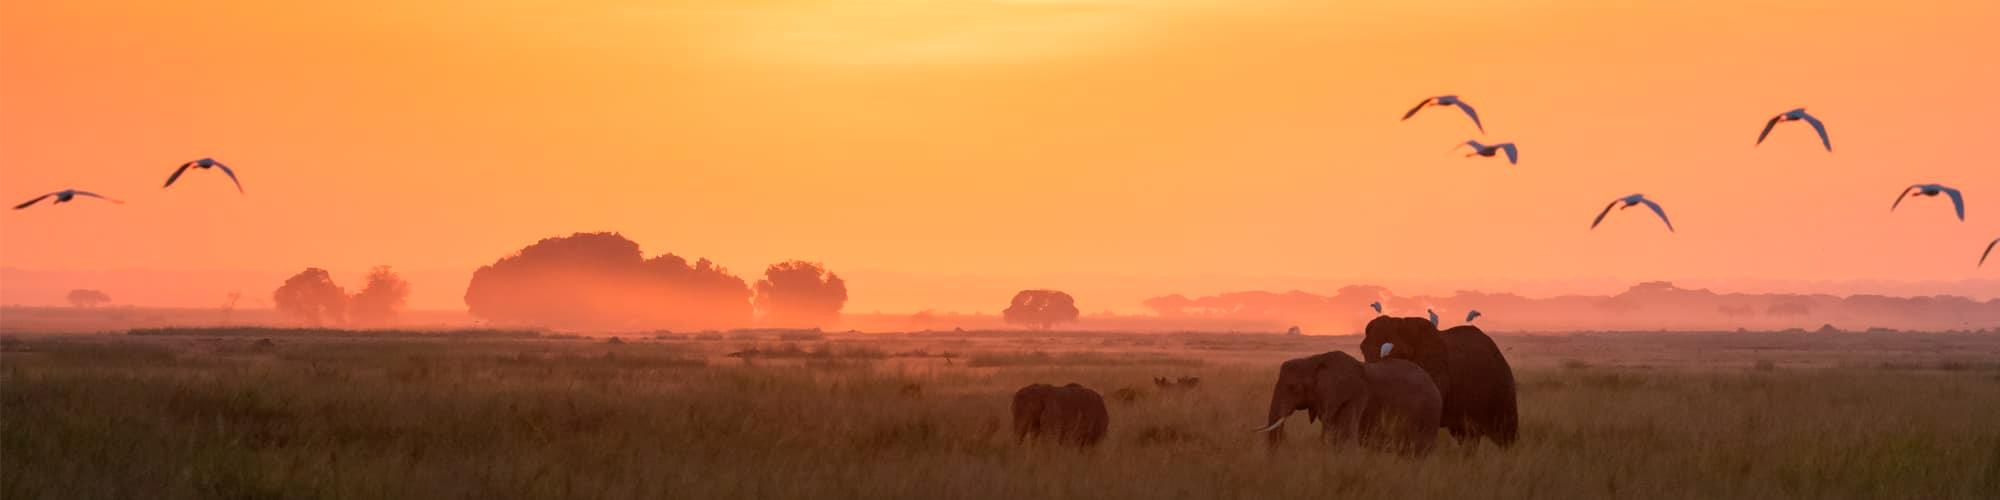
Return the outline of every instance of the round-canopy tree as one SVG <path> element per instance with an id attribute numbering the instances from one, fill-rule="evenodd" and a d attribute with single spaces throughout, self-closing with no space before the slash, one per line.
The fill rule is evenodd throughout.
<path id="1" fill-rule="evenodd" d="M 376 325 L 388 324 L 404 306 L 410 291 L 409 284 L 387 266 L 379 266 L 370 271 L 364 289 L 350 297 L 349 308 L 349 316 L 356 323 Z"/>
<path id="2" fill-rule="evenodd" d="M 286 280 L 284 284 L 273 293 L 273 302 L 279 312 L 314 326 L 321 325 L 323 320 L 336 323 L 344 321 L 348 296 L 344 290 L 333 282 L 328 272 L 318 268 L 308 268 Z"/>
<path id="3" fill-rule="evenodd" d="M 1076 306 L 1073 298 L 1066 293 L 1054 290 L 1022 290 L 1014 296 L 1009 307 L 1003 311 L 1003 320 L 1009 323 L 1029 325 L 1044 330 L 1050 329 L 1057 322 L 1076 322 L 1080 312 Z"/>
<path id="4" fill-rule="evenodd" d="M 787 327 L 810 327 L 829 326 L 837 322 L 847 296 L 844 280 L 833 273 L 826 271 L 821 264 L 794 260 L 771 265 L 765 272 L 765 278 L 755 283 L 755 307 L 764 314 L 764 321 L 769 325 Z"/>

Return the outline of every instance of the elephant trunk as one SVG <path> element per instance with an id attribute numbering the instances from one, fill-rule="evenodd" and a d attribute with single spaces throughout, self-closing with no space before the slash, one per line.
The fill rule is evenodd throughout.
<path id="1" fill-rule="evenodd" d="M 1266 421 L 1268 425 L 1259 431 L 1267 434 L 1267 443 L 1274 447 L 1283 441 L 1283 431 L 1282 426 L 1286 417 L 1293 411 L 1294 405 L 1284 397 L 1281 392 L 1273 395 Z"/>

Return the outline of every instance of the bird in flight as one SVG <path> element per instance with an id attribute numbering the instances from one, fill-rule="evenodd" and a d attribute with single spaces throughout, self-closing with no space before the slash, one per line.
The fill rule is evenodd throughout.
<path id="1" fill-rule="evenodd" d="M 1483 135 L 1483 125 L 1474 108 L 1461 100 L 1455 95 L 1444 95 L 1425 99 L 1407 112 L 1402 119 L 1406 121 L 1427 106 L 1455 106 L 1461 109 L 1475 124 Z"/>
<path id="2" fill-rule="evenodd" d="M 1478 310 L 1470 310 L 1467 315 L 1465 322 L 1470 323 L 1474 321 L 1478 317 L 1482 315 Z"/>
<path id="3" fill-rule="evenodd" d="M 1826 150 L 1831 152 L 1830 140 L 1823 124 L 1819 119 L 1807 113 L 1804 108 L 1797 108 L 1775 116 L 1769 120 L 1758 138 L 1757 144 L 1761 144 L 1775 126 L 1780 122 L 1799 121 L 1805 121 L 1815 129 Z"/>
<path id="4" fill-rule="evenodd" d="M 169 187 L 184 173 L 190 168 L 198 168 L 202 169 L 219 168 L 232 180 L 239 192 L 243 192 L 242 186 L 231 168 L 224 164 L 211 158 L 204 157 L 200 159 L 181 164 L 166 182 L 163 188 Z"/>
<path id="5" fill-rule="evenodd" d="M 48 193 L 14 206 L 13 209 L 18 210 L 26 208 L 52 196 L 56 198 L 51 204 L 58 204 L 70 202 L 78 195 L 98 198 L 118 204 L 123 204 L 122 201 L 94 193 L 72 189 L 64 189 L 66 190 Z"/>
<path id="6" fill-rule="evenodd" d="M 1377 301 L 1370 304 L 1370 306 L 1373 310 L 1379 314 L 1383 313 L 1383 307 L 1381 302 Z"/>
<path id="7" fill-rule="evenodd" d="M 1641 194 L 1633 194 L 1613 201 L 1604 208 L 1592 223 L 1591 228 L 1597 227 L 1613 207 L 1621 209 L 1629 208 L 1636 205 L 1644 204 L 1657 214 L 1673 233 L 1674 228 L 1661 206 L 1655 202 L 1647 199 Z"/>
<path id="8" fill-rule="evenodd" d="M 1964 221 L 1964 204 L 1961 192 L 1959 190 L 1938 184 L 1915 184 L 1905 189 L 1892 205 L 1892 212 L 1906 198 L 1913 194 L 1920 196 L 1936 196 L 1942 193 L 1946 195 L 1952 200 L 1958 219 Z"/>
<path id="9" fill-rule="evenodd" d="M 1430 322 L 1432 322 L 1434 326 L 1439 326 L 1439 316 L 1435 311 L 1431 309 L 1427 309 L 1427 313 L 1429 317 Z"/>
<path id="10" fill-rule="evenodd" d="M 1518 164 L 1518 150 L 1515 144 L 1511 142 L 1488 145 L 1480 143 L 1476 140 L 1469 140 L 1461 145 L 1471 147 L 1474 151 L 1466 156 L 1468 157 L 1475 156 L 1489 157 L 1493 157 L 1499 152 L 1504 151 L 1510 164 Z"/>
<path id="11" fill-rule="evenodd" d="M 1986 259 L 1992 252 L 1996 245 L 2000 245 L 2000 238 L 1997 238 L 1989 243 L 1982 255 L 1982 256 L 1979 262 L 1979 266 L 1983 267 L 1983 264 Z"/>

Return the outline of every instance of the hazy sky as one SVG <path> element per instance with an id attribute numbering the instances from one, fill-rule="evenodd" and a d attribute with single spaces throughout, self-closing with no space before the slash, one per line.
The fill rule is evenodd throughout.
<path id="1" fill-rule="evenodd" d="M 1250 277 L 1351 278 L 1472 283 L 1666 279 L 1746 282 L 1993 279 L 2000 266 L 1973 267 L 1981 247 L 1999 234 L 2000 167 L 1994 159 L 2000 4 L 1990 0 L 1621 2 L 1603 0 L 1334 2 L 1155 0 L 668 1 L 489 1 L 293 3 L 237 2 L 0 2 L 0 195 L 11 203 L 66 186 L 99 191 L 131 204 L 80 203 L 0 213 L 0 265 L 35 270 L 227 269 L 282 273 L 320 265 L 355 280 L 371 264 L 466 272 L 547 235 L 619 230 L 652 252 L 710 258 L 747 277 L 782 259 L 819 260 L 836 269 L 909 276 L 1157 276 L 1195 293 Z M 1492 140 L 1520 142 L 1521 166 L 1449 151 L 1477 132 L 1452 109 L 1396 120 L 1420 98 L 1453 92 L 1479 107 Z M 919 309 L 926 285 L 951 294 L 1009 295 L 898 278 L 896 291 L 853 282 L 858 309 Z M 1828 122 L 1836 152 L 1827 155 L 1803 124 L 1782 125 L 1762 147 L 1751 146 L 1767 117 L 1803 105 Z M 1920 199 L 1888 212 L 1898 189 L 1920 181 L 1950 184 L 1968 192 L 1968 221 L 1957 222 L 1943 199 Z M 236 166 L 249 195 L 239 197 L 216 172 L 193 172 L 169 191 L 158 188 L 177 162 L 210 155 Z M 1588 222 L 1612 198 L 1638 192 L 1665 204 L 1680 233 L 1637 211 L 1615 213 L 1594 232 Z M 461 289 L 430 293 L 418 306 L 449 307 Z"/>

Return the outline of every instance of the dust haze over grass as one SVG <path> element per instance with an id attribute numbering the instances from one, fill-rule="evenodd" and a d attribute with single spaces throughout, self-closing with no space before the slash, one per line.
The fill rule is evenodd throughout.
<path id="1" fill-rule="evenodd" d="M 1356 339 L 1244 336 L 1240 346 L 1215 336 L 1083 335 L 1034 339 L 924 335 L 830 336 L 798 352 L 825 352 L 842 363 L 726 358 L 739 341 L 630 340 L 622 344 L 537 338 L 273 336 L 271 345 L 219 331 L 217 336 L 18 336 L 0 359 L 0 495 L 8 498 L 657 497 L 676 498 L 1173 498 L 1808 497 L 1991 498 L 2000 487 L 2000 337 L 1963 335 L 1583 335 L 1499 338 L 1521 381 L 1522 439 L 1511 449 L 1446 445 L 1429 457 L 1413 459 L 1321 445 L 1303 416 L 1293 417 L 1287 445 L 1272 453 L 1248 429 L 1260 423 L 1278 360 L 1328 350 L 1351 349 Z M 1112 421 L 1107 442 L 1091 452 L 1015 444 L 1007 429 L 1009 395 L 1031 382 L 1081 383 L 1105 393 L 1132 388 L 1137 398 L 1109 401 Z M 1151 387 L 1152 376 L 1200 375 L 1201 388 L 1161 393 Z M 964 360 L 895 354 L 959 352 Z"/>

